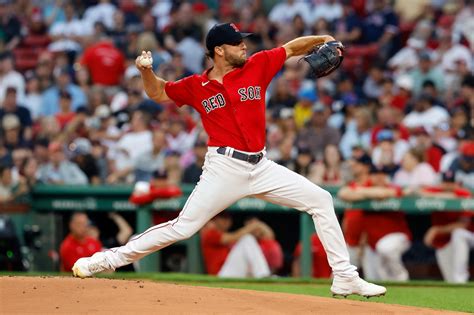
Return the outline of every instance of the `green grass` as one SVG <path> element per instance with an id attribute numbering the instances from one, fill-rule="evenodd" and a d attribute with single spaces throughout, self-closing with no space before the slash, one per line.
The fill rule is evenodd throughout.
<path id="1" fill-rule="evenodd" d="M 117 273 L 100 276 L 105 278 L 126 279 L 145 279 L 155 281 L 176 283 L 199 286 L 230 288 L 252 290 L 310 295 L 325 297 L 330 297 L 330 281 L 326 280 L 300 279 L 291 278 L 247 279 L 238 280 L 232 279 L 222 279 L 204 275 L 161 273 Z M 388 287 L 388 292 L 385 297 L 368 299 L 369 302 L 373 302 L 433 308 L 437 309 L 469 312 L 474 313 L 474 282 L 458 286 L 438 281 L 411 281 L 407 283 L 382 283 Z M 54 273 L 29 273 L 25 274 L 15 273 L 14 275 L 42 276 L 47 275 L 67 275 Z M 368 301 L 363 297 L 348 297 L 353 300 Z M 0 273 L 1 276 L 8 273 Z"/>

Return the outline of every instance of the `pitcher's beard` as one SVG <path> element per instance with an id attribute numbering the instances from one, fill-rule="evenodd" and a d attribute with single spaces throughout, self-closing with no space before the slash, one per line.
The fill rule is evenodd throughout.
<path id="1" fill-rule="evenodd" d="M 245 57 L 241 58 L 227 55 L 225 58 L 225 59 L 232 67 L 241 68 L 244 66 L 247 60 L 247 58 Z"/>

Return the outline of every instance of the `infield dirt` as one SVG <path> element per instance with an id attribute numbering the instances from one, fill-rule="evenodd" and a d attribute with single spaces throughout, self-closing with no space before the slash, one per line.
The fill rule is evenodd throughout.
<path id="1" fill-rule="evenodd" d="M 212 288 L 138 280 L 80 279 L 65 277 L 19 277 L 8 276 L 0 278 L 0 314 L 23 314 L 27 313 L 56 314 L 216 314 L 378 314 L 444 314 L 453 313 L 413 307 L 310 296 L 281 293 L 275 293 L 232 289 Z"/>

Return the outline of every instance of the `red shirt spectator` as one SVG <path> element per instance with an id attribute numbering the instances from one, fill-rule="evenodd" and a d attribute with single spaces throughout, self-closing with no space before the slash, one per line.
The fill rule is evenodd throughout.
<path id="1" fill-rule="evenodd" d="M 92 256 L 95 253 L 101 251 L 102 246 L 101 242 L 93 238 L 88 236 L 82 240 L 77 240 L 74 236 L 70 234 L 65 238 L 61 244 L 60 250 L 61 264 L 61 271 L 71 271 L 74 264 L 79 258 Z"/>
<path id="2" fill-rule="evenodd" d="M 110 41 L 106 40 L 107 41 L 101 41 L 87 48 L 84 53 L 81 60 L 81 64 L 87 67 L 91 75 L 92 80 L 94 84 L 100 84 L 110 86 L 118 85 L 125 71 L 125 59 L 122 53 Z"/>
<path id="3" fill-rule="evenodd" d="M 89 217 L 84 213 L 74 213 L 71 218 L 69 225 L 70 233 L 63 241 L 60 247 L 61 271 L 71 271 L 74 264 L 79 258 L 92 256 L 94 253 L 99 252 L 102 248 L 101 242 L 88 235 Z"/>
<path id="4" fill-rule="evenodd" d="M 201 238 L 202 250 L 207 273 L 213 275 L 217 275 L 224 263 L 230 251 L 231 247 L 222 243 L 221 240 L 224 232 L 212 227 L 208 227 L 203 230 L 201 234 Z"/>

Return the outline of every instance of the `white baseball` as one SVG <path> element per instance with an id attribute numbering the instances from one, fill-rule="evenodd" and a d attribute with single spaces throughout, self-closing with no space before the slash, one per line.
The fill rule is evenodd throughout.
<path id="1" fill-rule="evenodd" d="M 141 57 L 140 60 L 140 65 L 141 65 L 145 67 L 149 66 L 153 64 L 153 59 L 150 57 Z"/>

